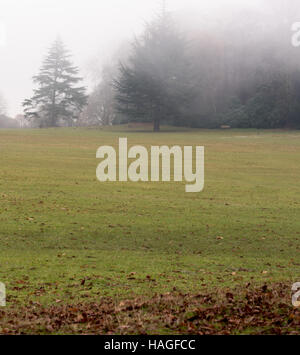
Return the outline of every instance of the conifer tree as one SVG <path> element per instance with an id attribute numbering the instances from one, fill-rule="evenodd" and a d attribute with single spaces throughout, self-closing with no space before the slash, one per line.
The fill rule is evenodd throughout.
<path id="1" fill-rule="evenodd" d="M 118 77 L 115 82 L 117 109 L 120 113 L 126 116 L 130 121 L 153 122 L 154 131 L 159 131 L 161 122 L 164 121 L 177 124 L 181 124 L 182 118 L 182 112 L 189 103 L 193 93 L 193 81 L 190 77 L 189 66 L 189 62 L 186 53 L 186 41 L 177 29 L 174 21 L 163 5 L 160 12 L 151 23 L 147 24 L 144 32 L 141 37 L 136 39 L 132 46 L 132 52 L 127 64 L 121 64 Z"/>
<path id="2" fill-rule="evenodd" d="M 66 125 L 71 126 L 75 123 L 87 102 L 87 97 L 85 93 L 85 88 L 76 85 L 82 80 L 78 75 L 78 68 L 73 65 L 70 59 L 70 54 L 60 39 L 57 39 L 50 49 L 48 54 L 45 59 L 38 75 L 33 78 L 33 82 L 39 86 L 35 90 L 32 98 L 24 101 L 23 105 L 26 118 L 34 121 L 34 123 L 40 127 L 56 127 L 62 122 Z"/>

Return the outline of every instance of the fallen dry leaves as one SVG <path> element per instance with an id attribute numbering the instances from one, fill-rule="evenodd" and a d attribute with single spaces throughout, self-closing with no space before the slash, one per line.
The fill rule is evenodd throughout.
<path id="1" fill-rule="evenodd" d="M 300 310 L 292 308 L 288 285 L 279 284 L 274 286 L 265 286 L 258 288 L 252 288 L 249 284 L 246 288 L 227 291 L 221 291 L 216 294 L 204 294 L 194 295 L 175 292 L 162 295 L 156 295 L 151 298 L 140 297 L 119 302 L 109 298 L 101 299 L 98 303 L 67 305 L 60 303 L 46 308 L 37 304 L 13 310 L 9 309 L 0 311 L 0 334 L 156 334 L 161 332 L 175 334 L 209 335 L 246 334 L 300 334 Z"/>

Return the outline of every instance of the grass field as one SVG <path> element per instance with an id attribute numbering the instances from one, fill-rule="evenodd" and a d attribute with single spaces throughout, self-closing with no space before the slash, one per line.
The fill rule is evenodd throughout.
<path id="1" fill-rule="evenodd" d="M 216 131 L 188 130 L 181 132 L 169 129 L 157 134 L 149 132 L 135 132 L 117 127 L 105 130 L 79 129 L 21 130 L 0 131 L 0 280 L 7 286 L 7 311 L 30 305 L 45 307 L 96 302 L 105 297 L 119 301 L 139 296 L 151 298 L 158 294 L 177 292 L 182 294 L 215 293 L 219 290 L 244 289 L 248 283 L 254 286 L 287 284 L 286 297 L 290 299 L 291 285 L 300 280 L 300 131 Z M 183 183 L 99 183 L 96 178 L 96 150 L 103 145 L 117 146 L 119 137 L 128 137 L 129 145 L 204 145 L 206 152 L 205 191 L 197 194 L 186 194 Z"/>

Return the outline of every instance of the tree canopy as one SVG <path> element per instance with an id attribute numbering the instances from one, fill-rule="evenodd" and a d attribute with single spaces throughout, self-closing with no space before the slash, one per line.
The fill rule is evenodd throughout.
<path id="1" fill-rule="evenodd" d="M 133 42 L 131 54 L 127 64 L 120 63 L 119 75 L 115 81 L 117 110 L 128 117 L 129 121 L 153 122 L 155 131 L 159 131 L 161 121 L 175 123 L 180 121 L 185 108 L 189 102 L 192 94 L 193 83 L 189 73 L 189 61 L 186 55 L 187 43 L 176 27 L 176 25 L 171 16 L 164 9 L 153 21 L 146 25 L 146 28 L 143 34 Z"/>
<path id="2" fill-rule="evenodd" d="M 85 88 L 76 85 L 82 80 L 78 75 L 79 70 L 71 62 L 69 53 L 60 39 L 57 39 L 50 49 L 43 63 L 39 73 L 33 80 L 37 87 L 34 91 L 34 96 L 24 101 L 23 105 L 26 118 L 32 121 L 36 125 L 40 127 L 55 127 L 62 124 L 71 126 L 75 123 L 87 102 L 87 97 L 85 93 Z"/>

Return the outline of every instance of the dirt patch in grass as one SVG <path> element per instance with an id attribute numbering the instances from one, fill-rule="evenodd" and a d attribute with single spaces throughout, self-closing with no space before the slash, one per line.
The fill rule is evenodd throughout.
<path id="1" fill-rule="evenodd" d="M 0 314 L 0 334 L 109 334 L 180 334 L 203 335 L 256 334 L 300 334 L 300 310 L 292 307 L 287 285 L 279 284 L 272 286 L 265 286 L 253 289 L 250 285 L 242 289 L 236 289 L 230 292 L 225 290 L 221 291 L 216 294 L 183 294 L 176 292 L 145 298 L 141 297 L 120 302 L 109 298 L 101 299 L 99 303 L 71 305 L 58 304 L 49 307 L 33 304 L 23 308 L 2 310 Z"/>

